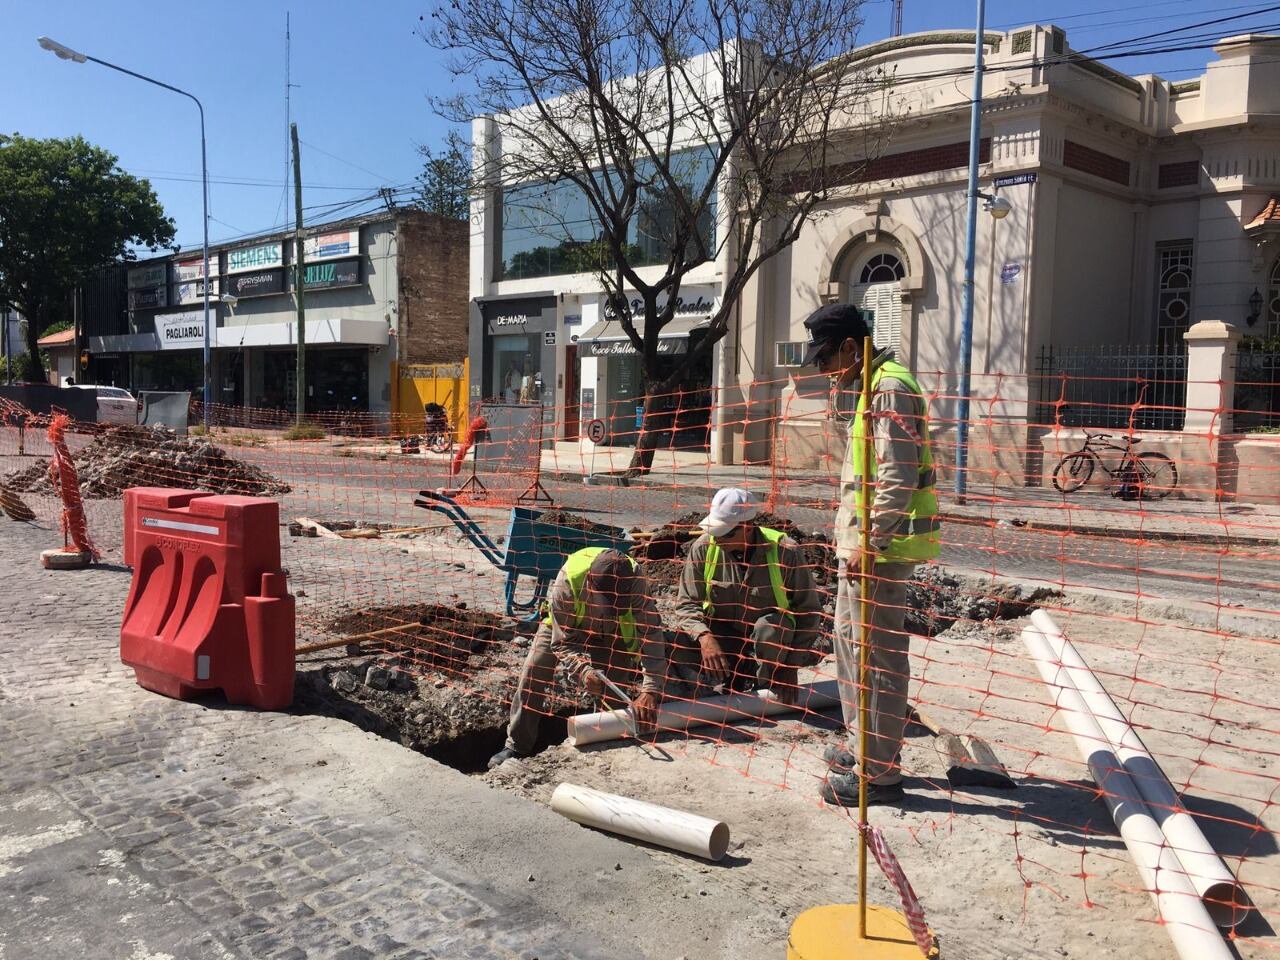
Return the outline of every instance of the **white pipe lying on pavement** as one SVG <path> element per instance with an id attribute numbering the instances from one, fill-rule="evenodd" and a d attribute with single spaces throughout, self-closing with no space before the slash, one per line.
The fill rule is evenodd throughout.
<path id="1" fill-rule="evenodd" d="M 1250 905 L 1243 888 L 1216 853 L 1141 739 L 1074 646 L 1045 611 L 1037 610 L 1031 616 L 1032 623 L 1045 637 L 1057 663 L 1061 664 L 1136 786 L 1214 921 L 1221 928 L 1233 928 L 1249 915 Z"/>
<path id="2" fill-rule="evenodd" d="M 1155 902 L 1157 911 L 1181 960 L 1228 960 L 1233 957 L 1168 841 L 1158 827 L 1132 778 L 1124 769 L 1105 736 L 1064 669 L 1056 661 L 1055 653 L 1040 628 L 1033 626 L 1023 630 L 1022 638 L 1044 682 L 1053 694 L 1055 708 L 1062 717 L 1103 796 L 1145 886 Z"/>
<path id="3" fill-rule="evenodd" d="M 794 711 L 822 711 L 839 703 L 838 681 L 828 680 L 800 686 L 796 689 L 797 701 L 795 705 L 785 704 L 769 691 L 754 693 L 737 693 L 691 701 L 676 700 L 664 703 L 658 710 L 657 732 L 679 732 L 706 725 L 728 725 Z M 626 733 L 626 711 L 614 710 L 571 717 L 568 722 L 568 741 L 571 746 L 579 747 L 594 743 L 618 739 Z"/>
<path id="4" fill-rule="evenodd" d="M 720 860 L 726 853 L 730 838 L 729 828 L 724 822 L 634 799 L 607 793 L 568 783 L 560 783 L 551 797 L 551 809 L 575 822 L 714 861 Z"/>

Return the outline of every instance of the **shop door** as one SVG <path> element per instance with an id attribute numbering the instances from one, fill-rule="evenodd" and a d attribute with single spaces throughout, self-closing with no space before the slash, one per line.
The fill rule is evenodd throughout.
<path id="1" fill-rule="evenodd" d="M 564 422 L 564 440 L 577 440 L 580 432 L 580 400 L 577 344 L 571 344 L 566 347 L 565 359 Z"/>

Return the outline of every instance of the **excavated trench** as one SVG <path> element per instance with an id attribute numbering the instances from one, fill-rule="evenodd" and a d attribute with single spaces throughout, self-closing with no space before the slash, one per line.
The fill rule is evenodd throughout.
<path id="1" fill-rule="evenodd" d="M 298 663 L 297 704 L 310 712 L 341 718 L 468 774 L 484 771 L 488 758 L 503 746 L 510 701 L 530 643 L 529 630 L 500 614 L 470 609 L 464 600 L 454 604 L 420 604 L 345 611 L 322 626 L 334 638 L 364 638 L 362 643 L 314 655 Z M 935 636 L 960 623 L 1019 619 L 1057 592 L 1047 588 L 1030 589 L 954 575 L 936 566 L 926 566 L 909 588 L 906 630 L 918 636 Z M 690 514 L 640 537 L 632 553 L 642 560 L 655 587 L 660 611 L 669 616 L 685 551 L 696 536 L 697 515 Z M 823 534 L 806 533 L 788 519 L 767 514 L 760 520 L 796 538 L 825 599 L 828 618 L 834 605 L 834 551 Z M 564 741 L 567 717 L 597 708 L 592 699 L 558 672 L 552 701 L 554 714 L 541 723 L 539 747 Z M 561 522 L 591 523 L 566 514 Z M 821 645 L 830 651 L 830 637 Z"/>

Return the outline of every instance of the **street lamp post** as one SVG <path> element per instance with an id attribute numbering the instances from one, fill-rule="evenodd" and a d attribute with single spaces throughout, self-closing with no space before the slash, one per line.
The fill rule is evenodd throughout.
<path id="1" fill-rule="evenodd" d="M 211 280 L 209 266 L 208 233 L 208 178 L 204 110 L 198 98 L 184 90 L 98 58 L 77 52 L 47 37 L 39 37 L 37 41 L 42 48 L 55 54 L 58 58 L 78 63 L 93 62 L 187 97 L 195 103 L 199 112 L 201 136 L 203 256 L 203 302 L 204 324 L 203 363 L 203 423 L 207 435 L 209 426 L 210 386 L 210 360 L 211 332 L 209 310 L 209 290 Z"/>

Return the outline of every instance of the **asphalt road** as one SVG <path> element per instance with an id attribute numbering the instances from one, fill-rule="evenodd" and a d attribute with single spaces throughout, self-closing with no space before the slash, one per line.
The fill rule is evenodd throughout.
<path id="1" fill-rule="evenodd" d="M 948 566 L 1035 581 L 1063 588 L 1094 588 L 1156 599 L 1194 601 L 1209 609 L 1228 606 L 1244 613 L 1280 611 L 1280 547 L 1225 547 L 1185 542 L 1134 542 L 1120 538 L 976 524 L 948 523 L 945 528 L 941 562 Z M 424 522 L 425 514 L 411 505 L 417 490 L 456 485 L 443 461 L 391 458 L 385 461 L 305 451 L 245 447 L 232 451 L 289 481 L 295 487 L 284 508 L 317 517 Z M 624 527 L 655 526 L 706 506 L 712 492 L 692 475 L 688 486 L 592 486 L 561 480 L 543 481 L 557 505 L 600 522 Z M 779 511 L 807 529 L 829 531 L 832 512 L 808 507 L 785 507 L 785 486 Z M 483 477 L 494 491 L 520 491 L 527 485 L 519 476 Z M 504 526 L 500 502 L 480 513 L 497 534 Z"/>

